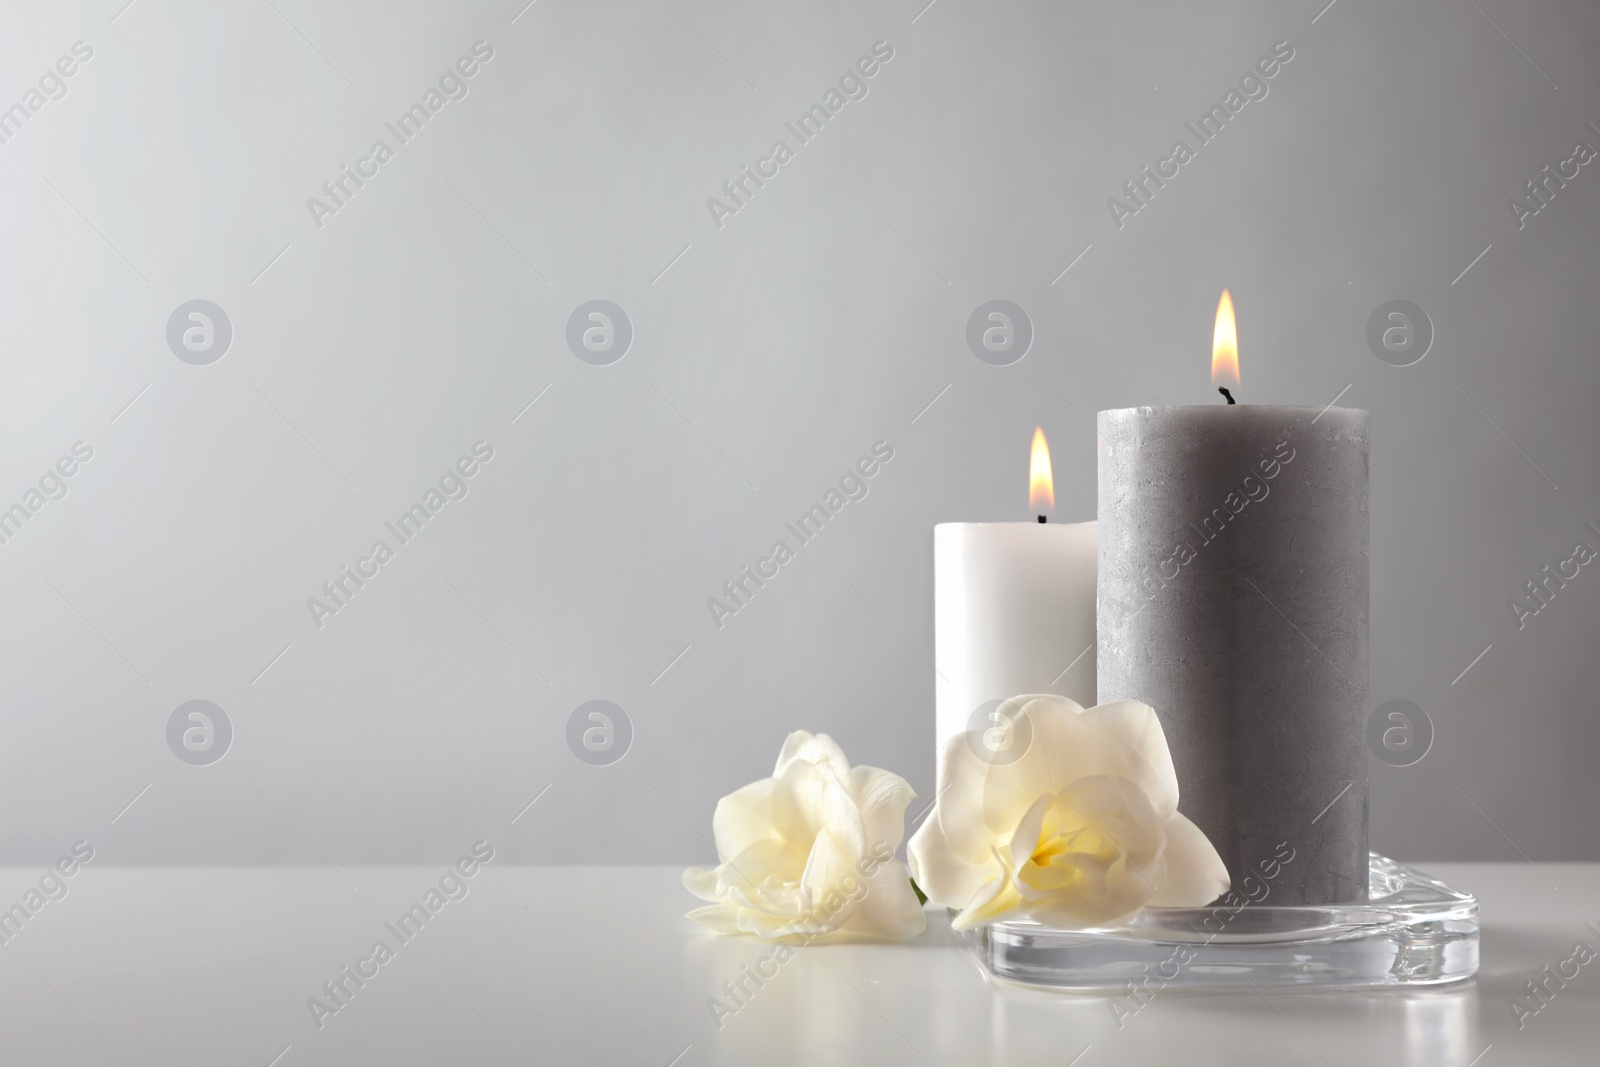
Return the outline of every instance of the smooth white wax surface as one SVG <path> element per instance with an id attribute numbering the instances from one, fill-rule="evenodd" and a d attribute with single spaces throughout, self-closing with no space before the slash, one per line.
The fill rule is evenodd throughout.
<path id="1" fill-rule="evenodd" d="M 1056 693 L 1092 707 L 1096 694 L 1096 587 L 1098 542 L 1096 522 L 1068 524 L 1010 523 L 948 523 L 935 526 L 936 741 L 940 752 L 950 737 L 969 728 L 971 718 L 982 703 L 1027 693 Z"/>

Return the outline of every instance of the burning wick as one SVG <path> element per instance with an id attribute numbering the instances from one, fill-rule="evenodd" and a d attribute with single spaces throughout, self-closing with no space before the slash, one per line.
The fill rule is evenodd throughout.
<path id="1" fill-rule="evenodd" d="M 1214 331 L 1211 376 L 1212 383 L 1226 400 L 1228 405 L 1236 405 L 1235 400 L 1228 386 L 1239 387 L 1240 382 L 1236 320 L 1230 293 L 1224 289 L 1219 300 Z"/>
<path id="2" fill-rule="evenodd" d="M 1029 496 L 1029 508 L 1035 513 L 1040 524 L 1047 523 L 1046 512 L 1054 510 L 1053 478 L 1047 442 L 1041 428 L 1036 427 L 1030 451 Z"/>

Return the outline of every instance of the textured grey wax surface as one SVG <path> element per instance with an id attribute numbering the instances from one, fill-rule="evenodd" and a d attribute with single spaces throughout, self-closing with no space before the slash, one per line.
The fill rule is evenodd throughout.
<path id="1" fill-rule="evenodd" d="M 1180 780 L 1180 809 L 1212 839 L 1242 893 L 1252 872 L 1275 904 L 1317 904 L 1361 899 L 1366 895 L 1368 798 L 1364 726 L 1368 673 L 1368 436 L 1365 410 L 1217 404 L 1209 407 L 1142 407 L 1099 412 L 1098 699 L 1139 699 L 1153 706 L 1162 722 Z M 1295 855 L 1267 884 L 1257 871 L 1286 842 Z"/>

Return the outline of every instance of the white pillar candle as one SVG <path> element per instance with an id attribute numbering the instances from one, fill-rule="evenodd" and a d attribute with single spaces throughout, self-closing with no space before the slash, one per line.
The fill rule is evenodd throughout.
<path id="1" fill-rule="evenodd" d="M 992 725 L 975 716 L 984 703 L 1030 693 L 1057 693 L 1090 707 L 1096 698 L 1096 587 L 1098 542 L 1097 523 L 1047 524 L 1019 523 L 946 523 L 935 526 L 935 632 L 937 679 L 936 722 L 937 751 L 941 753 L 950 738 L 973 727 Z"/>
<path id="2" fill-rule="evenodd" d="M 997 702 L 1022 694 L 1057 693 L 1090 707 L 1096 695 L 1096 589 L 1098 544 L 1096 523 L 1050 524 L 1044 520 L 1055 505 L 1048 450 L 1042 431 L 1035 429 L 1030 468 L 1030 507 L 1038 522 L 948 523 L 935 526 L 936 743 L 941 753 L 951 737 L 972 729 L 986 731 L 1006 725 L 990 715 Z"/>

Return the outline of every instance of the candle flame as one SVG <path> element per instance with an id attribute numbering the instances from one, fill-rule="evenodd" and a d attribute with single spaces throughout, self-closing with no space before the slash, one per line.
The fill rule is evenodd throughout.
<path id="1" fill-rule="evenodd" d="M 1229 290 L 1223 289 L 1216 313 L 1211 370 L 1212 386 L 1238 388 L 1240 384 L 1237 335 L 1234 309 Z"/>
<path id="2" fill-rule="evenodd" d="M 1036 427 L 1031 446 L 1029 488 L 1030 512 L 1037 515 L 1044 515 L 1054 510 L 1053 479 L 1048 445 L 1041 427 Z"/>

